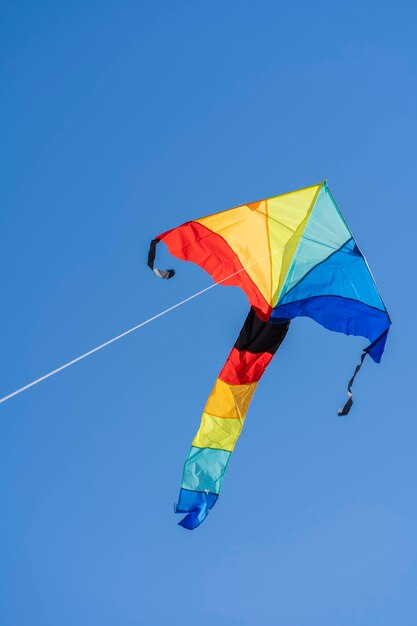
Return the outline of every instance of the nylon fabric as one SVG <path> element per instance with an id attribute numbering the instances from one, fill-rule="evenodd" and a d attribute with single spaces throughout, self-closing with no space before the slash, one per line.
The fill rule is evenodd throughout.
<path id="1" fill-rule="evenodd" d="M 351 234 L 344 221 L 340 215 L 326 184 L 322 186 L 307 224 L 293 258 L 279 297 L 280 303 L 288 291 L 292 288 L 315 266 L 322 262 L 333 253 L 338 250 L 351 238 Z"/>
<path id="2" fill-rule="evenodd" d="M 226 363 L 223 368 L 219 376 L 220 380 L 230 385 L 236 385 L 247 384 L 259 381 L 266 368 L 272 359 L 274 354 L 266 352 L 258 353 L 254 353 L 246 351 L 241 351 L 233 348 Z"/>
<path id="3" fill-rule="evenodd" d="M 256 210 L 247 205 L 243 205 L 234 209 L 199 219 L 195 221 L 222 237 L 239 258 L 243 266 L 247 268 L 247 273 L 256 285 L 267 302 L 271 305 L 271 261 L 268 255 L 269 245 L 265 209 L 265 202 L 262 202 Z M 254 259 L 262 259 L 258 264 L 250 265 Z M 225 221 L 225 213 L 227 213 L 227 218 Z"/>
<path id="4" fill-rule="evenodd" d="M 212 276 L 214 281 L 226 285 L 240 287 L 246 294 L 251 305 L 262 319 L 268 319 L 271 311 L 271 307 L 249 275 L 246 268 L 244 268 L 240 259 L 223 237 L 211 231 L 201 224 L 196 222 L 187 222 L 181 226 L 166 232 L 158 237 L 166 244 L 170 253 L 178 258 L 196 263 Z M 255 257 L 251 261 L 255 266 L 259 258 Z M 265 249 L 264 256 L 268 258 L 268 254 Z"/>
<path id="5" fill-rule="evenodd" d="M 223 480 L 224 475 L 230 456 L 230 452 L 223 450 L 204 448 L 200 448 L 192 446 L 184 466 L 182 483 L 181 487 L 185 489 L 197 491 L 208 492 L 218 494 Z"/>
<path id="6" fill-rule="evenodd" d="M 216 417 L 203 412 L 200 428 L 196 436 L 192 443 L 193 446 L 204 448 L 215 448 L 232 452 L 244 424 L 244 418 L 238 419 L 230 419 L 222 417 Z"/>
<path id="7" fill-rule="evenodd" d="M 384 311 L 385 309 L 367 266 L 353 239 L 351 239 L 347 244 L 334 254 L 330 256 L 323 262 L 315 267 L 281 300 L 280 305 L 321 295 L 341 296 L 362 302 L 370 306 Z"/>
<path id="8" fill-rule="evenodd" d="M 272 270 L 272 297 L 270 303 L 272 307 L 276 303 L 278 295 L 284 282 L 289 267 L 313 206 L 315 198 L 320 189 L 321 185 L 318 185 L 273 198 L 268 200 L 268 219 L 270 247 L 272 251 L 279 251 L 271 256 Z"/>
<path id="9" fill-rule="evenodd" d="M 185 489 L 181 489 L 178 503 L 175 510 L 176 513 L 189 513 L 184 519 L 179 522 L 179 525 L 187 529 L 192 530 L 198 527 L 205 519 L 217 500 L 218 496 L 216 494 L 191 491 Z"/>
<path id="10" fill-rule="evenodd" d="M 198 494 L 215 494 L 217 498 L 228 463 L 242 429 L 253 393 L 265 370 L 285 337 L 291 320 L 297 317 L 310 317 L 329 330 L 366 337 L 371 343 L 365 350 L 377 363 L 381 359 L 391 321 L 379 294 L 369 268 L 335 202 L 325 181 L 318 185 L 243 205 L 186 223 L 159 236 L 173 254 L 181 259 L 193 261 L 209 272 L 216 282 L 240 287 L 247 295 L 251 308 L 236 342 L 216 381 L 205 407 L 200 426 L 185 464 L 178 511 L 187 514 L 180 524 L 187 528 L 195 528 L 206 516 L 216 501 Z M 350 397 L 342 412 L 347 412 L 353 401 Z M 351 394 L 351 379 L 347 390 Z"/>
<path id="11" fill-rule="evenodd" d="M 391 322 L 386 312 L 372 308 L 359 301 L 346 299 L 341 296 L 330 296 L 314 297 L 287 304 L 283 304 L 274 309 L 271 318 L 280 321 L 304 316 L 309 317 L 328 329 L 346 334 L 366 337 L 371 342 L 377 340 L 389 327 Z M 380 361 L 385 343 L 386 336 L 384 342 L 373 349 L 369 348 L 369 353 L 375 362 Z"/>
<path id="12" fill-rule="evenodd" d="M 218 378 L 210 395 L 205 408 L 205 412 L 213 416 L 222 417 L 233 419 L 241 419 L 245 417 L 247 410 L 253 394 L 256 388 L 257 383 L 234 385 L 230 385 L 219 379 Z"/>
<path id="13" fill-rule="evenodd" d="M 281 324 L 266 323 L 259 319 L 252 309 L 246 319 L 244 325 L 220 375 L 225 380 L 217 379 L 202 416 L 199 429 L 193 441 L 191 449 L 185 464 L 179 502 L 176 511 L 188 514 L 180 523 L 185 528 L 193 529 L 198 526 L 207 515 L 214 502 L 210 504 L 198 494 L 195 498 L 183 493 L 184 488 L 191 492 L 219 493 L 227 465 L 243 426 L 249 403 L 257 384 L 253 379 L 261 376 L 288 331 L 288 321 Z M 252 353 L 238 348 L 240 344 L 255 347 L 257 351 Z M 248 384 L 232 384 L 235 379 L 239 381 L 247 378 Z"/>

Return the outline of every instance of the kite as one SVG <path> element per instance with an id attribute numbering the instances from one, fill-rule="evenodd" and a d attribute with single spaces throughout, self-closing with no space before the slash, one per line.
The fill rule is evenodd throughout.
<path id="1" fill-rule="evenodd" d="M 346 416 L 353 402 L 351 391 L 353 381 L 367 354 L 378 364 L 381 359 L 391 321 L 366 261 L 358 247 L 325 181 L 317 185 L 259 201 L 246 204 L 185 223 L 161 234 L 151 242 L 147 263 L 155 274 L 166 280 L 174 275 L 174 270 L 160 270 L 155 267 L 156 246 L 161 241 L 165 243 L 170 253 L 180 259 L 194 262 L 210 274 L 216 283 L 240 287 L 247 295 L 251 308 L 237 340 L 215 383 L 202 415 L 200 427 L 192 443 L 184 468 L 176 512 L 186 515 L 178 524 L 191 530 L 200 525 L 217 501 L 228 463 L 243 426 L 250 401 L 261 377 L 287 333 L 290 322 L 296 317 L 307 316 L 331 331 L 366 337 L 370 343 L 363 351 L 360 362 L 348 385 L 348 400 L 339 414 Z"/>

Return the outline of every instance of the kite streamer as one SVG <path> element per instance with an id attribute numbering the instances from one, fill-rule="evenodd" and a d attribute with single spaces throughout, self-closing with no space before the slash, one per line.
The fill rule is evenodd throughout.
<path id="1" fill-rule="evenodd" d="M 261 321 L 251 308 L 239 336 L 212 390 L 203 413 L 200 427 L 190 449 L 184 468 L 179 501 L 175 512 L 188 514 L 179 524 L 185 528 L 192 529 L 199 525 L 216 502 L 229 459 L 242 429 L 248 408 L 257 384 L 287 333 L 289 321 L 277 324 Z"/>

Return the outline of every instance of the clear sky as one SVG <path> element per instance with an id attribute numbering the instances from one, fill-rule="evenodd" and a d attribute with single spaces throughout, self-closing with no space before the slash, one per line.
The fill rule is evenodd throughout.
<path id="1" fill-rule="evenodd" d="M 199 268 L 174 260 L 176 279 L 159 282 L 145 266 L 150 238 L 186 220 L 327 180 L 371 267 L 394 323 L 381 366 L 367 361 L 355 385 L 355 404 L 348 418 L 338 418 L 347 382 L 366 340 L 330 333 L 310 320 L 296 320 L 255 394 L 243 433 L 231 461 L 219 501 L 203 526 L 191 533 L 177 526 L 172 506 L 178 495 L 182 466 L 209 392 L 247 314 L 247 299 L 238 289 L 219 287 L 0 407 L 0 622 L 2 626 L 278 626 L 414 626 L 417 622 L 417 575 L 415 289 L 417 79 L 416 10 L 414 2 L 275 2 L 271 1 L 32 2 L 1 3 L 1 330 L 1 396 L 210 284 L 210 278 Z"/>

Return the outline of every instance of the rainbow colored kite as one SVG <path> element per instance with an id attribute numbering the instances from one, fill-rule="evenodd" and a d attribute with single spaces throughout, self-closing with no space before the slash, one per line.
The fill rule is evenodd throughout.
<path id="1" fill-rule="evenodd" d="M 217 500 L 230 457 L 242 428 L 251 399 L 259 380 L 285 336 L 292 318 L 303 316 L 311 317 L 329 330 L 366 337 L 370 341 L 348 386 L 348 400 L 339 414 L 346 415 L 352 404 L 351 385 L 367 353 L 376 363 L 381 360 L 391 320 L 380 296 L 368 266 L 335 202 L 326 182 L 317 185 L 248 204 L 185 223 L 160 235 L 151 242 L 148 264 L 157 276 L 167 279 L 173 277 L 174 271 L 154 268 L 156 244 L 162 240 L 174 256 L 198 264 L 210 274 L 216 283 L 239 286 L 247 295 L 251 308 L 237 340 L 214 386 L 203 413 L 200 426 L 185 462 L 179 499 L 176 512 L 186 514 L 179 525 L 192 530 L 204 520 Z"/>

